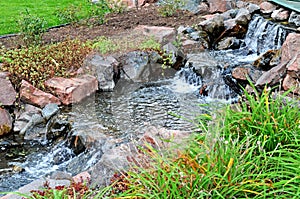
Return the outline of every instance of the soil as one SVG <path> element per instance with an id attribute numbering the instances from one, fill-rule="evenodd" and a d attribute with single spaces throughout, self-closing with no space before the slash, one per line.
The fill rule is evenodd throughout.
<path id="1" fill-rule="evenodd" d="M 109 36 L 119 35 L 134 28 L 139 25 L 164 26 L 177 28 L 181 25 L 191 26 L 192 25 L 196 25 L 203 20 L 200 15 L 195 15 L 187 11 L 178 11 L 174 16 L 170 17 L 162 17 L 158 11 L 157 6 L 153 4 L 149 6 L 140 8 L 139 10 L 133 9 L 122 13 L 112 14 L 107 15 L 105 24 L 99 25 L 95 25 L 91 26 L 83 25 L 68 25 L 56 28 L 52 28 L 47 32 L 43 35 L 43 41 L 45 44 L 53 42 L 57 42 L 62 41 L 68 38 L 78 38 L 82 40 L 89 40 L 94 39 L 100 36 Z M 20 46 L 22 43 L 18 36 L 12 36 L 0 39 L 0 43 L 7 48 L 12 48 Z"/>
<path id="2" fill-rule="evenodd" d="M 187 11 L 178 11 L 174 16 L 170 17 L 162 17 L 158 10 L 158 6 L 154 4 L 150 4 L 149 6 L 136 9 L 131 9 L 128 11 L 122 13 L 112 14 L 107 15 L 105 24 L 99 25 L 90 26 L 84 25 L 67 25 L 62 27 L 52 28 L 44 34 L 43 41 L 45 44 L 53 42 L 57 42 L 62 41 L 68 38 L 78 38 L 82 40 L 95 39 L 100 36 L 109 36 L 122 35 L 122 33 L 127 32 L 139 25 L 162 26 L 172 27 L 177 28 L 181 25 L 190 26 L 199 24 L 203 20 L 202 16 L 191 13 Z M 10 37 L 0 38 L 0 47 L 1 44 L 7 48 L 11 48 L 18 47 L 22 44 L 21 39 L 17 36 L 8 36 Z M 258 4 L 266 0 L 246 0 L 250 2 Z"/>

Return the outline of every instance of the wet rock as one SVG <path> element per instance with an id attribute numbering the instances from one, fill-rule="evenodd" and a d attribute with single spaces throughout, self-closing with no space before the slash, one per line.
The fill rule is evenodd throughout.
<path id="1" fill-rule="evenodd" d="M 0 104 L 2 105 L 9 106 L 13 105 L 16 99 L 17 94 L 13 86 L 9 80 L 9 74 L 4 72 L 0 72 L 0 94 L 1 92 L 0 99 Z"/>
<path id="2" fill-rule="evenodd" d="M 90 56 L 85 60 L 84 67 L 90 69 L 88 70 L 93 72 L 91 73 L 96 76 L 98 81 L 99 87 L 100 90 L 107 91 L 113 91 L 116 81 L 117 83 L 119 73 L 120 73 L 119 69 L 120 63 L 113 57 L 112 56 L 104 57 L 98 54 L 94 54 Z"/>
<path id="3" fill-rule="evenodd" d="M 283 89 L 285 90 L 289 90 L 291 89 L 293 93 L 298 94 L 296 95 L 300 95 L 300 83 L 299 79 L 296 79 L 292 77 L 288 74 L 287 75 L 284 79 L 283 82 Z"/>
<path id="4" fill-rule="evenodd" d="M 12 128 L 12 119 L 8 111 L 2 108 L 0 108 L 0 136 L 2 136 L 10 132 Z"/>
<path id="5" fill-rule="evenodd" d="M 253 65 L 256 66 L 256 67 L 266 71 L 271 69 L 273 67 L 277 65 L 278 65 L 280 58 L 280 50 L 268 50 L 268 51 L 259 56 L 254 62 Z"/>
<path id="6" fill-rule="evenodd" d="M 46 129 L 45 131 L 44 126 L 46 122 L 42 116 L 41 114 L 33 114 L 30 120 L 22 130 L 21 128 L 20 134 L 23 135 L 25 134 L 24 139 L 29 140 L 39 140 L 42 138 L 40 137 L 46 134 Z M 43 137 L 42 137 L 43 140 L 45 138 Z M 40 125 L 41 124 L 43 125 Z"/>
<path id="7" fill-rule="evenodd" d="M 202 51 L 208 47 L 202 47 L 204 46 L 199 43 L 199 42 L 192 40 L 188 39 L 184 39 L 182 42 L 182 46 L 181 47 L 184 53 L 192 53 Z M 209 45 L 208 42 L 206 46 Z"/>
<path id="8" fill-rule="evenodd" d="M 229 10 L 221 14 L 225 21 L 231 19 L 235 18 L 238 12 L 238 10 L 232 9 L 230 10 Z"/>
<path id="9" fill-rule="evenodd" d="M 53 116 L 58 113 L 59 109 L 58 105 L 57 104 L 53 104 L 54 103 L 50 104 L 47 104 L 42 110 L 42 115 L 45 120 L 48 120 Z"/>
<path id="10" fill-rule="evenodd" d="M 289 19 L 290 13 L 289 11 L 282 8 L 279 9 L 272 12 L 274 13 L 271 14 L 271 18 L 275 20 L 276 21 L 284 21 Z"/>
<path id="11" fill-rule="evenodd" d="M 263 2 L 259 5 L 260 7 L 260 9 L 263 14 L 271 14 L 275 9 L 276 11 L 277 6 L 269 2 Z"/>
<path id="12" fill-rule="evenodd" d="M 55 103 L 59 105 L 61 104 L 60 100 L 56 97 L 53 95 L 42 91 L 38 89 L 33 86 L 28 82 L 22 79 L 20 91 L 20 96 L 21 100 L 25 102 L 36 106 L 43 107 L 46 105 L 50 103 Z"/>
<path id="13" fill-rule="evenodd" d="M 260 8 L 261 7 L 256 4 L 250 3 L 246 6 L 246 7 L 248 11 L 252 14 L 259 12 Z"/>
<path id="14" fill-rule="evenodd" d="M 267 84 L 268 86 L 272 86 L 277 84 L 282 81 L 286 73 L 286 70 L 287 62 L 283 62 L 285 63 L 280 63 L 278 66 L 274 67 L 268 71 L 263 74 L 256 82 L 255 86 L 263 87 L 264 86 Z"/>
<path id="15" fill-rule="evenodd" d="M 194 28 L 190 27 L 179 26 L 177 30 L 177 31 L 180 35 L 180 33 L 186 34 L 189 34 L 196 31 Z"/>
<path id="16" fill-rule="evenodd" d="M 47 134 L 46 136 L 48 141 L 54 141 L 58 139 L 65 138 L 66 138 L 69 133 L 71 129 L 71 125 L 69 121 L 65 120 L 67 119 L 60 116 L 56 116 L 58 117 L 54 117 L 49 121 L 48 122 L 46 126 L 47 130 Z"/>
<path id="17" fill-rule="evenodd" d="M 141 33 L 146 36 L 152 36 L 156 39 L 163 45 L 167 44 L 168 42 L 172 42 L 176 40 L 176 31 L 174 28 L 168 27 L 158 26 L 154 26 L 138 25 L 133 31 L 138 32 L 136 33 Z"/>
<path id="18" fill-rule="evenodd" d="M 210 12 L 213 13 L 220 12 L 224 12 L 228 10 L 233 9 L 235 6 L 236 1 L 234 0 L 230 1 L 224 0 L 207 0 L 208 4 L 209 4 Z"/>
<path id="19" fill-rule="evenodd" d="M 223 38 L 217 45 L 216 49 L 220 50 L 233 49 L 238 49 L 240 46 L 240 40 L 236 39 L 238 38 L 232 37 L 225 37 L 227 38 Z"/>
<path id="20" fill-rule="evenodd" d="M 174 68 L 177 69 L 177 70 L 183 66 L 186 60 L 185 61 L 185 56 L 181 50 L 180 50 L 171 43 L 168 43 L 162 47 L 164 51 L 167 55 L 170 60 L 171 63 L 169 63 L 173 69 Z M 163 58 L 164 60 L 164 57 Z"/>
<path id="21" fill-rule="evenodd" d="M 68 105 L 73 103 L 77 103 L 84 99 L 85 98 L 95 93 L 98 88 L 98 82 L 96 78 L 96 77 L 89 75 L 82 75 L 84 76 L 73 78 L 68 78 L 58 77 L 52 78 L 48 80 L 45 82 L 45 86 L 55 94 L 61 101 L 64 105 Z"/>
<path id="22" fill-rule="evenodd" d="M 290 15 L 288 22 L 295 25 L 296 26 L 300 26 L 300 14 L 296 12 L 293 11 Z"/>
<path id="23" fill-rule="evenodd" d="M 234 18 L 236 22 L 236 24 L 241 25 L 247 25 L 251 19 L 251 14 L 249 10 L 245 8 L 243 8 L 239 9 L 239 10 L 235 18 Z"/>
<path id="24" fill-rule="evenodd" d="M 41 109 L 32 105 L 28 104 L 25 104 L 24 108 L 19 111 L 20 112 L 15 112 L 16 118 L 14 124 L 14 129 L 13 127 L 14 132 L 20 132 L 26 125 L 30 120 L 33 115 L 36 114 L 41 113 Z"/>

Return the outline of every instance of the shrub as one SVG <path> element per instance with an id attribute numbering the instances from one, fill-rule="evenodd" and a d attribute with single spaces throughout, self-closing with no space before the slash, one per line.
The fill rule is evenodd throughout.
<path id="1" fill-rule="evenodd" d="M 31 15 L 27 9 L 25 14 L 24 12 L 23 14 L 22 12 L 21 17 L 18 21 L 18 26 L 20 30 L 21 36 L 23 41 L 26 46 L 33 45 L 37 45 L 41 43 L 43 34 L 46 30 L 45 25 L 46 25 L 46 21 L 44 19 L 34 15 Z"/>
<path id="2" fill-rule="evenodd" d="M 80 68 L 83 62 L 86 57 L 92 50 L 91 46 L 87 43 L 84 43 L 78 40 L 68 40 L 63 42 L 46 46 L 34 46 L 26 48 L 17 49 L 9 50 L 2 55 L 4 60 L 2 68 L 3 71 L 11 72 L 11 80 L 15 86 L 15 87 L 19 88 L 21 80 L 23 79 L 28 81 L 35 86 L 43 90 L 45 89 L 44 84 L 46 80 L 55 76 L 60 77 L 70 77 L 76 75 L 76 70 Z"/>
<path id="3" fill-rule="evenodd" d="M 184 1 L 182 0 L 164 0 L 160 2 L 160 6 L 158 10 L 158 11 L 162 16 L 167 17 L 173 16 L 176 12 L 177 11 L 185 5 Z"/>
<path id="4" fill-rule="evenodd" d="M 82 8 L 81 6 L 71 5 L 69 6 L 64 8 L 60 8 L 56 10 L 55 14 L 59 19 L 61 23 L 71 23 L 69 24 L 73 25 L 79 21 L 80 17 L 79 18 L 79 14 L 82 10 Z"/>
<path id="5" fill-rule="evenodd" d="M 105 18 L 106 14 L 107 14 L 111 12 L 111 9 L 106 0 L 98 0 L 100 1 L 94 4 L 91 4 L 88 11 L 88 17 L 86 18 L 93 18 L 94 21 L 93 21 L 92 25 L 97 24 L 103 24 L 105 22 Z"/>

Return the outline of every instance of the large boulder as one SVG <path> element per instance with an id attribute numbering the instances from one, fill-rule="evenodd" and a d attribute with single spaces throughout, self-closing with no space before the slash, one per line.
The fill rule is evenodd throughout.
<path id="1" fill-rule="evenodd" d="M 42 110 L 39 108 L 29 104 L 25 104 L 24 107 L 24 108 L 17 112 L 16 110 L 15 115 L 14 129 L 13 127 L 14 132 L 19 132 L 23 129 L 25 128 L 25 127 L 29 122 L 34 114 L 38 114 L 41 113 Z M 23 131 L 25 132 L 24 129 Z"/>
<path id="2" fill-rule="evenodd" d="M 73 78 L 68 78 L 58 77 L 52 78 L 48 80 L 45 82 L 45 86 L 55 94 L 61 101 L 64 105 L 68 105 L 73 103 L 77 103 L 96 92 L 97 89 L 98 91 L 98 82 L 96 78 L 96 77 L 89 75 L 82 75 L 84 76 Z"/>
<path id="3" fill-rule="evenodd" d="M 16 99 L 17 94 L 14 88 L 11 83 L 8 79 L 9 77 L 8 73 L 0 72 L 0 94 L 1 92 L 0 99 L 0 104 L 2 105 L 9 106 L 13 105 Z"/>
<path id="4" fill-rule="evenodd" d="M 213 16 L 213 17 L 206 20 L 200 23 L 199 26 L 201 28 L 205 31 L 207 32 L 210 37 L 210 40 L 213 41 L 218 38 L 219 38 L 220 34 L 224 32 L 225 28 L 224 23 L 224 19 L 222 15 L 218 14 L 217 14 Z"/>
<path id="5" fill-rule="evenodd" d="M 300 82 L 298 78 L 298 80 L 292 77 L 288 74 L 287 75 L 284 79 L 283 82 L 283 89 L 286 90 L 292 89 L 293 93 L 298 94 L 296 95 L 300 95 Z"/>
<path id="6" fill-rule="evenodd" d="M 99 89 L 105 91 L 111 91 L 114 89 L 116 81 L 118 80 L 119 70 L 120 66 L 119 68 L 120 63 L 113 57 L 112 56 L 104 57 L 98 54 L 93 54 L 87 58 L 84 63 L 84 67 L 89 69 L 89 71 L 92 71 L 93 75 L 95 75 L 96 76 L 98 81 Z"/>
<path id="7" fill-rule="evenodd" d="M 12 119 L 8 111 L 2 108 L 0 108 L 0 136 L 4 135 L 10 132 L 12 128 Z"/>
<path id="8" fill-rule="evenodd" d="M 208 4 L 209 4 L 210 12 L 213 13 L 220 12 L 224 12 L 228 10 L 233 9 L 236 5 L 235 6 L 236 1 L 234 0 L 230 1 L 226 0 L 207 0 Z"/>
<path id="9" fill-rule="evenodd" d="M 22 80 L 20 90 L 20 96 L 21 100 L 25 102 L 36 106 L 43 107 L 50 103 L 54 103 L 60 105 L 61 103 L 59 99 L 53 95 L 49 93 L 44 92 L 39 89 L 36 88 L 28 82 L 24 80 Z"/>

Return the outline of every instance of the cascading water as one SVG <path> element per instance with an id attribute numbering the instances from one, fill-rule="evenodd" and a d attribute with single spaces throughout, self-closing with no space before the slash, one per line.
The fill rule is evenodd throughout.
<path id="1" fill-rule="evenodd" d="M 209 64 L 205 68 L 200 68 L 198 72 L 188 65 L 177 72 L 173 78 L 162 79 L 154 82 L 146 83 L 137 83 L 119 82 L 114 92 L 96 94 L 93 99 L 74 107 L 62 114 L 68 117 L 72 124 L 72 133 L 83 133 L 92 132 L 107 136 L 106 138 L 119 140 L 115 142 L 125 142 L 137 138 L 139 131 L 149 125 L 165 127 L 171 129 L 189 129 L 193 127 L 190 123 L 168 114 L 171 112 L 191 119 L 198 115 L 200 110 L 196 104 L 211 102 L 216 103 L 215 98 L 232 101 L 230 97 L 234 92 L 225 84 L 226 70 L 219 66 L 227 63 L 237 65 L 243 62 L 250 62 L 255 57 L 269 49 L 278 49 L 282 44 L 288 32 L 279 25 L 273 23 L 259 16 L 255 16 L 251 22 L 242 48 L 238 50 L 216 52 L 212 52 L 214 58 L 219 64 L 213 65 L 211 56 L 204 57 L 202 61 Z M 25 171 L 17 174 L 7 175 L 1 175 L 0 182 L 0 191 L 11 191 L 33 180 L 57 170 L 62 170 L 75 174 L 90 167 L 100 159 L 102 155 L 102 149 L 95 148 L 86 151 L 77 156 L 69 149 L 64 141 L 55 146 L 49 146 L 42 150 L 38 149 L 32 154 L 27 156 L 25 162 L 11 162 L 11 164 L 17 165 L 25 169 Z M 211 91 L 207 97 L 200 96 L 199 89 L 205 87 Z"/>
<path id="2" fill-rule="evenodd" d="M 244 49 L 245 47 L 249 52 L 249 54 L 254 53 L 258 54 L 258 55 L 267 51 L 271 49 L 280 49 L 288 33 L 288 31 L 282 26 L 265 19 L 261 16 L 257 15 L 254 15 L 253 19 L 249 24 L 248 31 L 244 40 L 245 45 Z"/>

